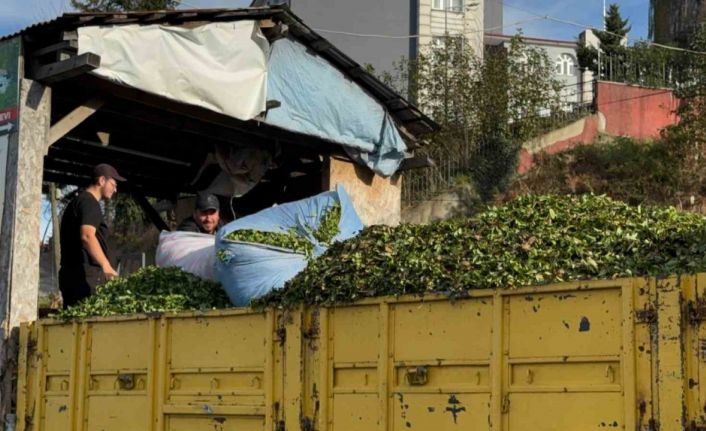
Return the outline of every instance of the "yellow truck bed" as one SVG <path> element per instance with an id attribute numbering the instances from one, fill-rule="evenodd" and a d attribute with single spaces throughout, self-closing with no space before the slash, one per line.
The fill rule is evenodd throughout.
<path id="1" fill-rule="evenodd" d="M 451 300 L 441 296 L 381 298 L 338 307 L 259 312 L 245 309 L 167 315 L 88 319 L 71 324 L 44 319 L 21 327 L 17 410 L 19 430 L 182 431 L 479 430 L 541 431 L 596 430 L 703 430 L 706 389 L 706 335 L 704 297 L 706 274 L 662 279 L 641 278 L 570 283 L 515 290 L 476 290 L 468 297 Z"/>

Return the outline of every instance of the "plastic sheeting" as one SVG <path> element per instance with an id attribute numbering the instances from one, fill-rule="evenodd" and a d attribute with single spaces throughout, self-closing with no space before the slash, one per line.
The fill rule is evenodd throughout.
<path id="1" fill-rule="evenodd" d="M 219 230 L 216 236 L 216 248 L 218 255 L 216 262 L 216 274 L 232 302 L 236 306 L 246 306 L 251 299 L 260 297 L 274 289 L 283 287 L 286 282 L 308 266 L 306 255 L 288 249 L 267 245 L 228 240 L 224 238 L 232 232 L 240 230 L 254 230 L 267 232 L 286 233 L 293 227 L 298 234 L 308 239 L 314 246 L 314 255 L 318 256 L 326 250 L 326 245 L 318 243 L 310 233 L 318 228 L 321 219 L 330 207 L 337 203 L 341 204 L 341 218 L 339 224 L 339 233 L 333 241 L 341 241 L 355 236 L 364 227 L 344 189 L 339 185 L 335 191 L 326 192 L 310 198 L 273 207 L 243 218 L 233 221 Z"/>
<path id="2" fill-rule="evenodd" d="M 160 234 L 158 247 L 156 253 L 156 265 L 162 267 L 178 267 L 203 279 L 216 280 L 215 273 L 215 239 L 213 235 L 191 232 L 178 231 L 174 232 L 162 231 Z"/>
<path id="3" fill-rule="evenodd" d="M 272 44 L 269 63 L 268 86 L 268 99 L 281 101 L 282 105 L 269 111 L 266 118 L 266 123 L 290 130 L 315 136 L 341 144 L 349 150 L 350 155 L 380 175 L 389 176 L 395 173 L 405 156 L 406 146 L 393 120 L 381 104 L 327 61 L 309 50 L 303 45 L 290 39 L 280 39 Z"/>
<path id="4" fill-rule="evenodd" d="M 79 28 L 79 54 L 91 52 L 101 56 L 101 66 L 92 73 L 119 83 L 181 102 L 202 107 L 243 120 L 249 120 L 265 111 L 267 91 L 267 56 L 269 44 L 254 20 L 212 23 L 192 29 L 174 26 L 152 25 L 95 26 Z"/>

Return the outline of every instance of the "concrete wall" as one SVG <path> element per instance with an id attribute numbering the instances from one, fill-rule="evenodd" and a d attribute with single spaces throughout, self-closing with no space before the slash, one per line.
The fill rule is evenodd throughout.
<path id="1" fill-rule="evenodd" d="M 532 140 L 525 144 L 520 152 L 518 170 L 518 174 L 525 174 L 533 165 L 535 155 L 541 152 L 547 154 L 555 154 L 559 152 L 564 151 L 580 144 L 592 142 L 598 137 L 601 130 L 602 122 L 599 114 L 596 114 L 549 133 L 541 137 Z"/>
<path id="2" fill-rule="evenodd" d="M 658 137 L 661 129 L 678 121 L 675 111 L 680 103 L 670 89 L 664 89 L 648 88 L 612 82 L 599 82 L 597 89 L 597 109 L 605 116 L 606 122 L 605 132 L 610 135 L 619 136 L 628 136 L 640 139 L 649 139 Z"/>
<path id="3" fill-rule="evenodd" d="M 417 33 L 418 0 L 388 0 L 384 1 L 374 0 L 325 0 L 288 0 L 290 7 L 308 26 L 313 28 L 354 60 L 362 65 L 370 64 L 379 72 L 392 69 L 393 63 L 403 56 L 408 57 L 416 52 L 416 38 L 386 38 L 346 35 L 323 31 L 327 30 L 352 33 L 403 36 Z M 281 1 L 270 1 L 270 3 L 284 3 Z"/>
<path id="4" fill-rule="evenodd" d="M 401 201 L 401 178 L 399 174 L 389 178 L 380 177 L 365 167 L 338 159 L 330 158 L 326 163 L 323 190 L 334 190 L 337 185 L 342 185 L 351 198 L 357 212 L 366 226 L 378 224 L 395 225 L 400 223 Z"/>

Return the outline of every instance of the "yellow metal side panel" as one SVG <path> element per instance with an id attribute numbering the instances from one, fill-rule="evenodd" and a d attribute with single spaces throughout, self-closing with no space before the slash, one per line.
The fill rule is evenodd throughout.
<path id="1" fill-rule="evenodd" d="M 622 285 L 622 320 L 621 324 L 622 328 L 621 357 L 622 369 L 621 368 L 622 378 L 624 414 L 624 425 L 626 429 L 635 429 L 637 412 L 636 383 L 636 355 L 635 332 L 635 284 L 632 280 Z M 621 364 L 616 364 L 616 367 Z"/>
<path id="2" fill-rule="evenodd" d="M 638 278 L 634 280 L 635 296 L 635 304 L 634 309 L 639 317 L 634 326 L 635 346 L 636 404 L 638 411 L 636 419 L 636 430 L 643 430 L 647 428 L 654 417 L 653 398 L 653 371 L 652 367 L 653 357 L 652 332 L 655 327 L 650 318 L 654 308 L 654 285 L 648 278 Z"/>
<path id="3" fill-rule="evenodd" d="M 626 419 L 623 381 L 625 376 L 623 340 L 627 333 L 623 328 L 623 316 L 628 307 L 623 300 L 623 290 L 632 286 L 617 281 L 614 288 L 567 285 L 566 292 L 537 292 L 525 295 L 511 294 L 507 301 L 506 328 L 506 351 L 507 381 L 504 386 L 507 393 L 503 406 L 506 416 L 508 431 L 538 430 L 586 430 L 610 427 L 624 428 Z"/>
<path id="4" fill-rule="evenodd" d="M 286 334 L 286 340 L 284 354 L 284 382 L 283 386 L 284 392 L 283 396 L 284 424 L 286 430 L 297 430 L 300 425 L 300 421 L 302 413 L 303 375 L 302 348 L 302 311 L 298 309 L 286 313 L 283 321 Z"/>
<path id="5" fill-rule="evenodd" d="M 149 405 L 146 396 L 90 396 L 87 406 L 87 430 L 113 431 L 136 430 L 146 430 L 150 428 L 149 417 Z"/>
<path id="6" fill-rule="evenodd" d="M 75 325 L 41 325 L 39 331 L 39 339 L 38 348 L 41 353 L 41 362 L 38 383 L 39 388 L 38 395 L 40 399 L 38 409 L 40 425 L 39 430 L 69 430 L 73 428 L 71 421 L 72 417 L 73 399 L 72 393 L 76 380 L 72 359 L 75 353 L 77 336 Z"/>
<path id="7" fill-rule="evenodd" d="M 659 416 L 657 420 L 661 429 L 684 429 L 684 368 L 682 347 L 681 288 L 679 281 L 674 278 L 670 278 L 657 281 L 657 308 L 658 312 L 657 323 L 658 331 L 657 335 L 658 349 L 658 400 Z"/>
<path id="8" fill-rule="evenodd" d="M 166 351 L 160 354 L 166 362 L 160 371 L 164 387 L 158 387 L 156 391 L 162 400 L 161 407 L 157 405 L 157 414 L 168 429 L 194 423 L 195 429 L 214 423 L 209 418 L 214 415 L 229 416 L 223 424 L 214 424 L 227 430 L 242 423 L 247 428 L 259 424 L 256 429 L 263 429 L 267 421 L 272 421 L 271 412 L 265 408 L 272 408 L 273 377 L 272 373 L 273 315 L 266 313 L 237 313 L 233 314 L 211 314 L 167 317 L 166 326 L 161 328 L 160 345 Z M 202 413 L 202 418 L 191 413 Z"/>
<path id="9" fill-rule="evenodd" d="M 410 361 L 427 360 L 436 358 L 448 360 L 456 359 L 469 360 L 488 360 L 491 348 L 491 333 L 493 311 L 491 298 L 458 301 L 454 303 L 445 300 L 439 301 L 395 305 L 394 347 L 395 361 Z M 474 342 L 468 342 L 470 333 Z"/>
<path id="10" fill-rule="evenodd" d="M 491 382 L 490 367 L 494 313 L 492 296 L 451 302 L 447 300 L 395 304 L 391 305 L 392 352 L 394 374 L 392 380 L 393 408 L 388 427 L 393 430 L 420 429 L 434 428 L 439 430 L 487 428 L 489 423 Z"/>
<path id="11" fill-rule="evenodd" d="M 686 392 L 686 423 L 704 427 L 706 423 L 706 414 L 704 407 L 702 395 L 703 391 L 699 382 L 703 381 L 701 371 L 703 359 L 702 350 L 702 325 L 703 315 L 706 310 L 703 293 L 705 288 L 702 276 L 681 276 L 681 283 L 682 295 L 686 305 L 687 321 L 684 330 L 684 352 L 686 384 L 684 388 Z"/>
<path id="12" fill-rule="evenodd" d="M 379 417 L 378 410 L 378 398 L 377 394 L 368 393 L 360 394 L 359 393 L 338 393 L 334 396 L 333 405 L 333 411 L 334 413 L 332 431 L 369 430 L 377 430 Z"/>
<path id="13" fill-rule="evenodd" d="M 378 351 L 379 319 L 379 305 L 368 305 L 366 306 L 354 306 L 332 310 L 332 333 L 334 337 L 333 352 L 333 359 L 337 363 L 377 362 Z"/>
<path id="14" fill-rule="evenodd" d="M 510 304 L 509 341 L 510 356 L 514 358 L 537 357 L 590 356 L 619 355 L 620 351 L 622 333 L 620 329 L 622 310 L 620 285 L 616 289 L 574 290 L 564 292 L 531 294 L 513 297 Z"/>
<path id="15" fill-rule="evenodd" d="M 509 407 L 511 411 L 508 430 L 531 431 L 566 431 L 570 430 L 585 431 L 593 430 L 598 431 L 625 429 L 622 418 L 624 414 L 621 393 L 546 393 L 541 396 L 531 393 L 513 394 Z"/>
<path id="16" fill-rule="evenodd" d="M 430 393 L 411 393 L 406 394 L 398 393 L 395 397 L 392 421 L 393 425 L 391 429 L 397 431 L 415 429 L 441 431 L 467 429 L 488 429 L 489 401 L 489 394 L 452 393 L 443 395 Z"/>
<path id="17" fill-rule="evenodd" d="M 208 416 L 185 415 L 181 416 L 169 416 L 167 419 L 167 431 L 259 431 L 264 429 L 263 418 L 259 417 L 225 416 Z"/>
<path id="18" fill-rule="evenodd" d="M 178 318 L 170 319 L 169 340 L 170 351 L 168 360 L 172 369 L 220 368 L 255 367 L 262 368 L 265 360 L 265 351 L 267 320 L 266 313 L 225 316 L 213 316 Z"/>
<path id="19" fill-rule="evenodd" d="M 152 378 L 149 374 L 152 368 L 154 348 L 152 327 L 147 319 L 133 320 L 123 320 L 89 323 L 87 329 L 87 354 L 85 368 L 85 396 L 83 418 L 86 430 L 118 431 L 126 429 L 147 430 L 152 426 L 152 406 L 148 397 L 148 386 Z"/>
<path id="20" fill-rule="evenodd" d="M 706 404 L 706 315 L 703 315 L 701 319 L 696 323 L 697 327 L 693 334 L 695 347 L 690 354 L 694 363 L 692 370 L 693 375 L 689 376 L 689 383 L 698 393 L 696 405 L 691 407 L 692 417 L 698 425 L 706 426 L 706 412 L 703 408 Z M 706 311 L 706 274 L 698 274 L 696 281 L 696 293 L 695 306 L 701 310 Z"/>
<path id="21" fill-rule="evenodd" d="M 272 400 L 273 400 L 271 412 L 273 419 L 273 425 L 275 430 L 281 430 L 284 426 L 284 398 L 285 352 L 286 334 L 284 328 L 284 311 L 277 311 L 274 316 L 273 350 L 272 385 L 273 389 Z"/>
<path id="22" fill-rule="evenodd" d="M 146 370 L 153 352 L 148 349 L 151 343 L 150 338 L 149 323 L 146 319 L 139 321 L 121 321 L 90 324 L 90 363 L 92 371 L 125 370 L 135 369 Z"/>
<path id="23" fill-rule="evenodd" d="M 37 409 L 37 380 L 39 377 L 39 355 L 37 355 L 37 323 L 21 324 L 20 333 L 20 348 L 18 372 L 18 378 L 17 413 L 17 427 L 18 431 L 36 431 L 39 425 L 35 419 L 35 413 Z"/>
<path id="24" fill-rule="evenodd" d="M 26 431 L 25 419 L 28 410 L 27 408 L 31 396 L 30 389 L 28 385 L 29 375 L 31 368 L 28 363 L 30 354 L 28 352 L 29 343 L 30 341 L 32 324 L 23 323 L 20 325 L 19 342 L 19 349 L 17 370 L 17 384 L 16 405 L 17 429 L 21 431 Z"/>

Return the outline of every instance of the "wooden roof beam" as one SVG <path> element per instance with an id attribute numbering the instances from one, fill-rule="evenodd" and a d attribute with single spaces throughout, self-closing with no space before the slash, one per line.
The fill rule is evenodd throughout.
<path id="1" fill-rule="evenodd" d="M 97 99 L 92 99 L 82 104 L 51 126 L 49 133 L 48 146 L 50 146 L 70 132 L 100 109 L 105 103 L 103 99 L 95 98 Z"/>

